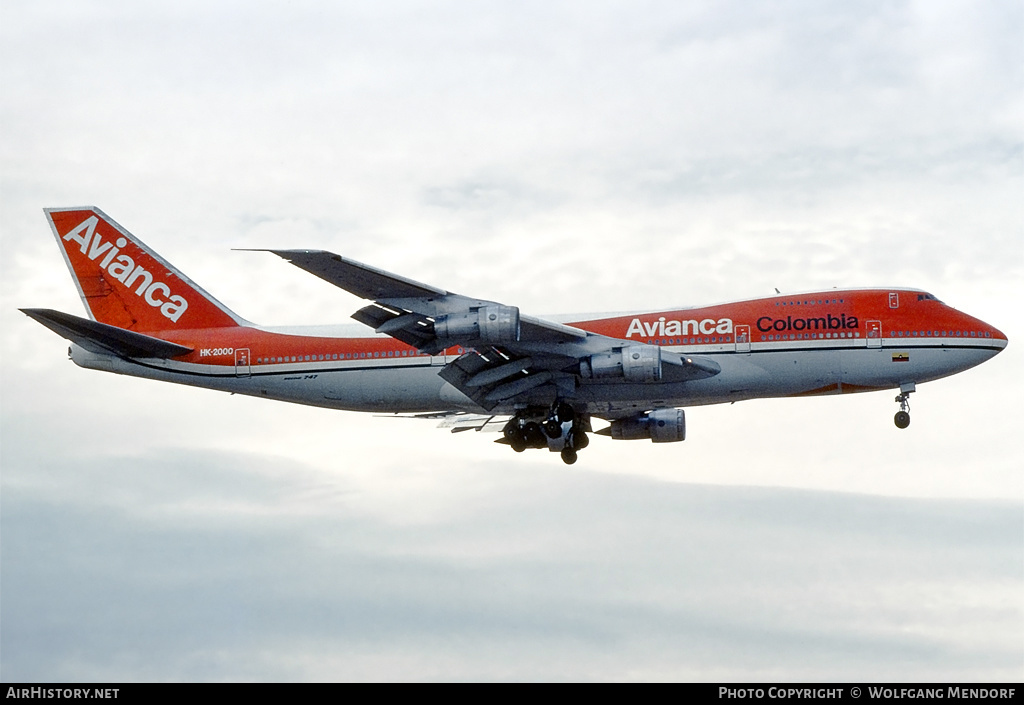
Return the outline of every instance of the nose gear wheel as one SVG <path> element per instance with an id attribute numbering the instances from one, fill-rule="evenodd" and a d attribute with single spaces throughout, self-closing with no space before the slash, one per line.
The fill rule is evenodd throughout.
<path id="1" fill-rule="evenodd" d="M 894 415 L 894 422 L 898 429 L 906 429 L 910 424 L 910 414 L 909 395 L 914 391 L 912 387 L 903 392 L 901 387 L 901 393 L 895 397 L 895 401 L 900 404 L 900 410 Z"/>

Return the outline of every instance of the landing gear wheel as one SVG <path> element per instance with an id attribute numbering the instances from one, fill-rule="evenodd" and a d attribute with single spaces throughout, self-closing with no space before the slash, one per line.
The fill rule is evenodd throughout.
<path id="1" fill-rule="evenodd" d="M 547 436 L 553 439 L 561 438 L 562 432 L 562 428 L 560 423 L 554 419 L 549 419 L 543 423 L 543 429 Z"/>
<path id="2" fill-rule="evenodd" d="M 514 420 L 507 424 L 503 430 L 504 437 L 515 452 L 519 453 L 524 451 L 528 446 L 528 441 L 524 433 L 524 429 L 520 428 Z"/>
<path id="3" fill-rule="evenodd" d="M 561 457 L 564 463 L 568 465 L 571 465 L 575 463 L 577 459 L 577 454 L 575 450 L 570 447 L 565 447 L 561 452 Z"/>
<path id="4" fill-rule="evenodd" d="M 910 424 L 910 417 L 909 412 L 910 408 L 909 401 L 909 396 L 914 390 L 914 384 L 901 385 L 901 393 L 894 399 L 900 406 L 900 410 L 894 415 L 894 422 L 897 427 L 901 429 L 907 428 Z"/>
<path id="5" fill-rule="evenodd" d="M 527 447 L 533 447 L 538 448 L 545 447 L 547 444 L 544 432 L 539 424 L 535 422 L 528 422 L 523 427 L 522 434 Z"/>
<path id="6" fill-rule="evenodd" d="M 558 406 L 555 412 L 555 418 L 560 423 L 572 422 L 575 418 L 575 410 L 569 404 L 561 403 Z"/>
<path id="7" fill-rule="evenodd" d="M 581 430 L 575 429 L 570 432 L 568 442 L 571 447 L 578 451 L 586 448 L 589 444 L 589 439 L 586 434 L 586 433 Z"/>

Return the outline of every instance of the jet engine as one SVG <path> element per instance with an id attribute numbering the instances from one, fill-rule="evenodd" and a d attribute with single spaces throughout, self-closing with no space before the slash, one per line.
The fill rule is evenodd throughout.
<path id="1" fill-rule="evenodd" d="M 656 409 L 644 415 L 612 421 L 610 428 L 597 432 L 601 435 L 610 435 L 613 439 L 622 440 L 650 439 L 655 443 L 676 442 L 685 440 L 685 422 L 684 409 Z"/>
<path id="2" fill-rule="evenodd" d="M 659 381 L 662 377 L 661 347 L 641 344 L 625 347 L 614 352 L 593 355 L 582 361 L 580 365 L 582 377 L 591 379 L 622 378 L 629 382 L 637 382 L 642 383 Z"/>
<path id="3" fill-rule="evenodd" d="M 470 343 L 478 343 L 494 345 L 518 341 L 520 336 L 520 316 L 518 307 L 497 305 L 485 306 L 462 313 L 443 315 L 435 319 L 434 326 L 435 333 L 439 339 Z"/>

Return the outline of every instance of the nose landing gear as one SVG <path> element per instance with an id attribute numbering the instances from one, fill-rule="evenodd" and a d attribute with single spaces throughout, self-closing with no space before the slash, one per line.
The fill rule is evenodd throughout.
<path id="1" fill-rule="evenodd" d="M 894 422 L 897 427 L 901 429 L 907 428 L 910 424 L 910 414 L 909 395 L 915 391 L 915 385 L 912 383 L 901 385 L 899 395 L 895 397 L 895 401 L 900 404 L 900 410 L 894 415 Z"/>

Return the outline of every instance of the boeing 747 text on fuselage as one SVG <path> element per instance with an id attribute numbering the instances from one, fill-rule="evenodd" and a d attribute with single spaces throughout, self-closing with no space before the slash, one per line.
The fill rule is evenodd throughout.
<path id="1" fill-rule="evenodd" d="M 351 326 L 305 329 L 300 333 L 254 325 L 240 318 L 97 208 L 46 209 L 46 214 L 90 318 L 44 309 L 21 309 L 29 316 L 72 342 L 69 356 L 81 367 L 335 409 L 413 414 L 440 418 L 454 431 L 498 427 L 500 440 L 514 449 L 547 448 L 571 465 L 589 441 L 593 418 L 610 422 L 595 433 L 622 440 L 684 441 L 684 407 L 744 400 L 898 389 L 896 426 L 909 426 L 908 397 L 918 384 L 964 371 L 998 354 L 1007 344 L 1006 336 L 989 324 L 954 309 L 922 290 L 898 288 L 836 290 L 777 296 L 695 308 L 552 321 L 521 314 L 517 307 L 456 294 L 319 250 L 269 250 L 294 265 L 371 302 L 351 316 L 374 332 L 353 331 Z"/>

